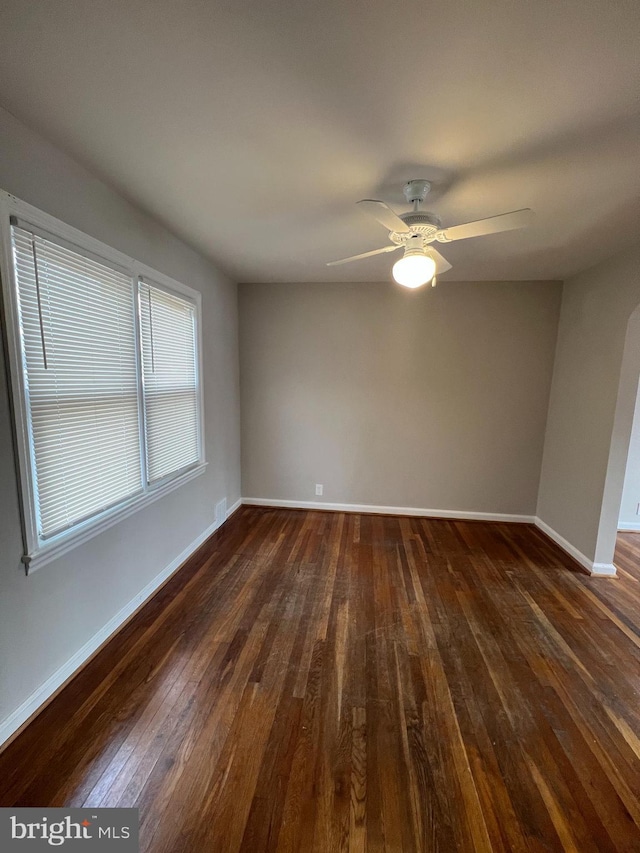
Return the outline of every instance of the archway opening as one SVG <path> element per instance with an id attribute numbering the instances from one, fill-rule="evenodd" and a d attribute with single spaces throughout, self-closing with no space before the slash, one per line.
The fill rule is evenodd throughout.
<path id="1" fill-rule="evenodd" d="M 629 458 L 635 447 L 631 437 L 637 432 L 638 442 L 637 450 L 640 454 L 640 421 L 636 422 L 636 412 L 640 420 L 640 406 L 638 399 L 640 388 L 640 304 L 630 316 L 627 327 L 618 391 L 616 407 L 598 530 L 594 569 L 605 574 L 610 566 L 613 575 L 614 557 L 621 515 L 626 508 L 626 501 L 631 501 L 631 495 L 635 493 L 635 483 L 630 481 L 624 508 L 623 498 L 626 476 L 629 464 L 637 463 L 638 476 L 637 481 L 640 490 L 640 455 L 637 460 Z M 640 515 L 638 515 L 638 529 L 640 532 Z M 640 502 L 640 494 L 636 502 Z"/>

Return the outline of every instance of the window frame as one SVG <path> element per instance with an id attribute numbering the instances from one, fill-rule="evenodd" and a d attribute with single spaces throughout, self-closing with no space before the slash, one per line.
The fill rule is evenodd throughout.
<path id="1" fill-rule="evenodd" d="M 17 198 L 4 190 L 0 190 L 0 273 L 3 302 L 2 322 L 8 366 L 9 391 L 20 502 L 23 543 L 22 561 L 29 574 L 73 549 L 203 473 L 207 465 L 205 456 L 204 429 L 202 293 L 173 279 Z M 139 414 L 143 415 L 144 404 L 138 291 L 140 279 L 192 302 L 195 307 L 198 422 L 198 461 L 152 485 L 147 482 L 145 449 L 146 441 L 144 419 L 140 418 L 140 447 L 142 467 L 141 492 L 45 540 L 39 537 L 37 523 L 38 511 L 35 484 L 35 464 L 30 429 L 29 405 L 22 351 L 17 282 L 13 259 L 10 216 L 49 233 L 54 239 L 69 244 L 74 249 L 124 270 L 130 278 L 133 296 Z"/>

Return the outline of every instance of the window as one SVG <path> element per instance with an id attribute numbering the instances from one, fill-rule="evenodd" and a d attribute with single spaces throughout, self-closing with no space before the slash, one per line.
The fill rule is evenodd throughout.
<path id="1" fill-rule="evenodd" d="M 44 541 L 142 490 L 136 359 L 136 342 L 131 281 L 126 275 L 14 224 L 12 232 L 29 421 L 33 454 L 39 537 Z"/>
<path id="2" fill-rule="evenodd" d="M 25 527 L 25 561 L 30 571 L 203 471 L 201 390 L 199 380 L 199 295 L 4 194 L 3 220 L 11 213 L 10 224 L 3 221 L 3 277 L 14 396 Z"/>
<path id="3" fill-rule="evenodd" d="M 195 359 L 196 345 L 195 306 L 182 298 L 141 281 L 139 286 L 146 444 L 147 483 L 151 484 L 197 461 L 199 456 L 197 368 Z"/>

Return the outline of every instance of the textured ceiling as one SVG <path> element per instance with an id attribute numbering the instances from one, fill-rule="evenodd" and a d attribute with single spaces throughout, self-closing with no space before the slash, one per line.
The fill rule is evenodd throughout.
<path id="1" fill-rule="evenodd" d="M 427 205 L 449 225 L 524 207 L 534 208 L 537 222 L 530 229 L 440 246 L 453 266 L 446 279 L 559 279 L 599 261 L 637 239 L 640 223 L 640 4 L 635 0 L 482 0 L 390 3 L 382 0 L 153 0 L 2 0 L 0 34 L 0 104 L 58 144 L 241 281 L 378 280 L 387 278 L 392 260 L 387 256 L 329 269 L 326 261 L 384 245 L 386 232 L 353 205 L 361 197 L 381 197 L 404 210 L 401 186 L 407 179 L 421 177 L 434 181 Z"/>

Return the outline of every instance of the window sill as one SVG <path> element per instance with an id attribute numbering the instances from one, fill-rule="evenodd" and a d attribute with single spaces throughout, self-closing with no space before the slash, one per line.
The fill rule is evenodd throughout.
<path id="1" fill-rule="evenodd" d="M 208 463 L 202 462 L 170 480 L 88 521 L 71 532 L 56 540 L 42 545 L 36 550 L 22 558 L 28 575 L 113 526 L 128 517 L 204 473 Z"/>

